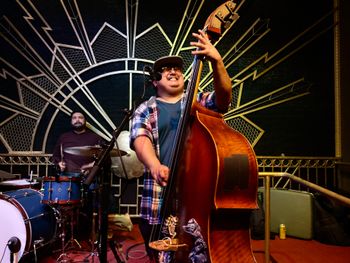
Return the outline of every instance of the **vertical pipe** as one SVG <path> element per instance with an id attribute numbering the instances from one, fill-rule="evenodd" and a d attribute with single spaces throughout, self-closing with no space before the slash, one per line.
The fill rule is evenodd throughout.
<path id="1" fill-rule="evenodd" d="M 342 157 L 341 140 L 342 142 L 341 125 L 341 100 L 340 77 L 340 29 L 339 22 L 340 24 L 339 4 L 339 0 L 333 0 L 334 14 L 334 31 L 333 35 L 334 49 L 334 91 L 335 99 L 334 97 L 335 107 L 335 157 Z"/>
<path id="2" fill-rule="evenodd" d="M 265 214 L 265 234 L 264 247 L 265 259 L 265 263 L 269 263 L 270 261 L 270 177 L 271 176 L 267 175 L 264 180 L 265 184 L 264 186 L 265 188 L 265 196 L 264 200 Z"/>

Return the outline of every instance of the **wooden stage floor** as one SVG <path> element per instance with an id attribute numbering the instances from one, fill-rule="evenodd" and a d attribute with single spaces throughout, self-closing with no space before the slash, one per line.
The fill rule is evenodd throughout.
<path id="1" fill-rule="evenodd" d="M 286 263 L 316 263 L 329 262 L 346 263 L 350 262 L 350 247 L 327 245 L 314 240 L 304 240 L 288 237 L 284 240 L 280 240 L 277 235 L 270 243 L 270 258 L 271 262 Z M 138 225 L 134 224 L 131 231 L 113 231 L 113 236 L 111 236 L 111 246 L 107 246 L 107 261 L 119 263 L 121 262 L 134 263 L 145 263 L 150 262 L 146 254 L 142 238 L 139 231 Z M 66 261 L 61 262 L 100 262 L 99 258 L 97 253 L 92 253 L 92 246 L 88 240 L 77 240 L 81 246 L 80 249 L 75 242 L 68 246 Z M 27 262 L 34 262 L 45 263 L 60 262 L 58 259 L 63 259 L 61 251 L 61 242 L 58 240 L 50 245 L 45 246 L 37 251 L 37 259 L 35 260 L 33 253 L 27 254 L 20 259 L 20 263 Z M 252 247 L 257 263 L 263 263 L 265 258 L 264 253 L 264 240 L 252 240 Z"/>

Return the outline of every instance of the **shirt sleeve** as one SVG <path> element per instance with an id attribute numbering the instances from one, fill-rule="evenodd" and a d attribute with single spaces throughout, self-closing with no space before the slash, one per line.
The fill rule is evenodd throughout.
<path id="1" fill-rule="evenodd" d="M 135 110 L 134 115 L 132 119 L 132 123 L 130 135 L 130 149 L 135 150 L 134 146 L 134 142 L 137 137 L 142 136 L 147 136 L 153 143 L 152 128 L 150 118 L 150 116 L 147 105 L 146 103 L 143 103 Z"/>
<path id="2" fill-rule="evenodd" d="M 197 102 L 201 103 L 199 104 L 209 109 L 216 111 L 218 111 L 217 104 L 216 106 L 215 99 L 215 92 L 213 91 L 211 92 L 202 92 L 198 93 L 197 98 Z"/>

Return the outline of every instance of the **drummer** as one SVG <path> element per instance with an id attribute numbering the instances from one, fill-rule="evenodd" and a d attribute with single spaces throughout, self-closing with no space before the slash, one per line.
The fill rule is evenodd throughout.
<path id="1" fill-rule="evenodd" d="M 102 138 L 87 128 L 85 114 L 81 111 L 73 111 L 71 114 L 71 118 L 70 122 L 71 126 L 71 130 L 61 135 L 56 144 L 53 153 L 53 161 L 57 168 L 57 172 L 56 176 L 62 176 L 81 177 L 82 181 L 86 177 L 93 166 L 95 161 L 94 155 L 89 153 L 73 152 L 69 151 L 69 148 L 76 147 L 91 146 L 96 146 L 101 145 L 105 142 Z M 90 187 L 84 191 L 83 204 L 82 208 L 79 212 L 86 217 L 84 220 L 80 220 L 80 230 L 91 229 L 93 211 L 98 207 L 98 202 L 94 197 L 94 193 L 98 187 L 97 178 L 94 178 L 94 180 Z M 79 231 L 81 235 L 89 234 L 89 231 Z"/>
<path id="2" fill-rule="evenodd" d="M 94 164 L 94 155 L 89 155 L 73 154 L 65 151 L 65 149 L 72 147 L 89 146 L 95 146 L 103 144 L 103 139 L 99 136 L 90 130 L 86 126 L 86 119 L 84 113 L 81 111 L 73 111 L 71 115 L 71 131 L 62 134 L 59 138 L 55 146 L 53 153 L 53 162 L 57 167 L 58 171 L 61 175 L 70 176 L 80 176 L 82 175 L 87 176 Z"/>

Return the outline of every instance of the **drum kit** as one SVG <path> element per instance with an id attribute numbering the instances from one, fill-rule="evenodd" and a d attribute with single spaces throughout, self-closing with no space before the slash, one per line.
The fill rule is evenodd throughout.
<path id="1" fill-rule="evenodd" d="M 7 179 L 0 183 L 0 186 L 11 185 L 11 181 L 16 181 L 15 183 L 21 186 L 20 189 L 0 192 L 0 208 L 2 216 L 0 218 L 0 252 L 3 262 L 16 262 L 29 253 L 34 253 L 35 259 L 37 258 L 37 249 L 52 243 L 59 237 L 61 242 L 61 253 L 56 261 L 59 262 L 69 262 L 70 260 L 66 252 L 69 246 L 76 245 L 81 248 L 80 244 L 74 237 L 74 225 L 78 222 L 74 219 L 79 216 L 79 209 L 84 205 L 85 199 L 83 187 L 83 177 L 78 174 L 71 174 L 55 176 L 48 176 L 41 179 L 41 188 L 34 190 L 33 182 L 29 182 L 29 186 L 24 183 L 29 181 L 25 179 L 15 180 L 6 180 L 15 178 L 9 173 L 1 171 L 0 178 Z M 112 169 L 118 169 L 123 165 L 123 170 L 132 174 L 132 178 L 137 177 L 142 175 L 142 168 L 133 151 L 130 150 L 124 151 L 117 149 L 111 150 Z M 72 147 L 65 149 L 68 153 L 86 156 L 93 156 L 99 153 L 102 149 L 95 146 L 93 147 L 86 146 L 82 147 Z M 97 256 L 96 240 L 91 240 L 91 257 Z M 66 225 L 70 225 L 70 239 L 66 242 Z M 19 245 L 15 252 L 11 248 L 10 243 L 15 240 Z M 95 227 L 93 224 L 91 236 L 95 238 Z M 95 224 L 95 217 L 98 213 L 93 213 L 92 218 L 92 223 Z M 138 168 L 139 175 L 135 175 Z M 127 175 L 120 177 L 125 177 L 128 179 Z"/>

